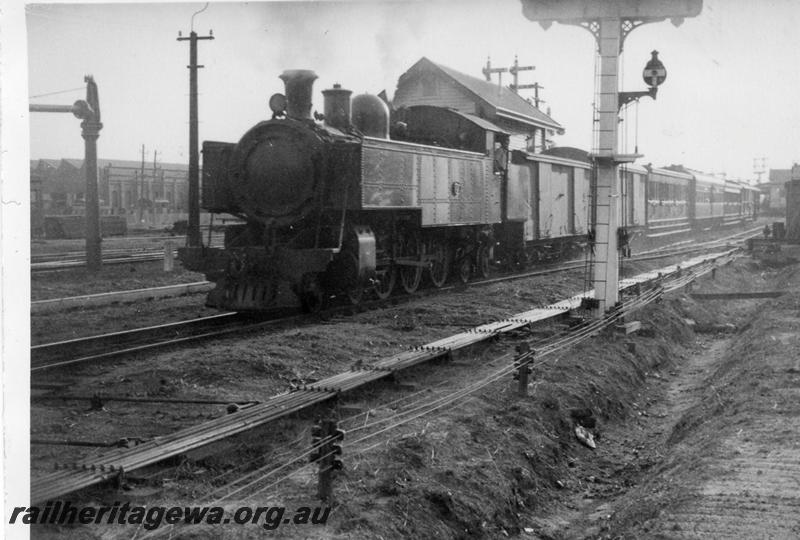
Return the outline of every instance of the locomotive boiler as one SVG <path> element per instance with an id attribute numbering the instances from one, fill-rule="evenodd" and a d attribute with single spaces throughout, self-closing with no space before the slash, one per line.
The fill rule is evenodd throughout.
<path id="1" fill-rule="evenodd" d="M 350 98 L 351 92 L 337 86 L 324 92 L 324 123 L 312 117 L 312 89 L 316 74 L 307 70 L 284 71 L 285 95 L 276 94 L 269 100 L 273 118 L 256 123 L 237 143 L 205 141 L 203 147 L 202 205 L 207 211 L 237 215 L 245 224 L 226 227 L 224 248 L 186 247 L 178 252 L 185 267 L 202 272 L 217 285 L 206 301 L 212 307 L 242 311 L 295 306 L 314 311 L 335 295 L 358 303 L 368 292 L 385 299 L 397 288 L 413 293 L 425 279 L 441 287 L 452 272 L 465 282 L 473 274 L 488 275 L 493 243 L 492 226 L 501 222 L 501 192 L 506 163 L 495 163 L 494 152 L 506 134 L 477 117 L 446 109 L 411 108 L 396 118 L 396 140 L 389 139 L 389 107 L 379 98 L 368 94 Z"/>

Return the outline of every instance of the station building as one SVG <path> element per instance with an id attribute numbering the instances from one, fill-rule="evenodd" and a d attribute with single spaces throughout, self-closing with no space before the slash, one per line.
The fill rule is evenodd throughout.
<path id="1" fill-rule="evenodd" d="M 159 228 L 171 226 L 175 221 L 188 218 L 188 164 L 164 163 L 145 165 L 137 161 L 98 159 L 98 191 L 101 215 L 124 216 L 130 228 Z M 46 215 L 81 215 L 85 213 L 85 169 L 83 159 L 33 159 L 30 164 L 31 203 L 33 208 Z"/>
<path id="2" fill-rule="evenodd" d="M 493 124 L 509 134 L 509 149 L 538 153 L 552 146 L 554 135 L 564 134 L 564 128 L 549 116 L 509 88 L 458 71 L 423 57 L 400 76 L 392 103 L 394 109 L 419 105 L 425 105 L 447 107 L 468 115 L 472 115 Z"/>

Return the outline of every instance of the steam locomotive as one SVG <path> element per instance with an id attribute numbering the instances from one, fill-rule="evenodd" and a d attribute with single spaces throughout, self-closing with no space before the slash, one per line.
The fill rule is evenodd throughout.
<path id="1" fill-rule="evenodd" d="M 317 75 L 307 70 L 284 71 L 285 95 L 276 94 L 269 100 L 273 118 L 257 123 L 236 143 L 205 141 L 203 145 L 202 205 L 208 212 L 236 214 L 244 223 L 226 227 L 224 248 L 188 247 L 178 251 L 185 268 L 202 272 L 217 285 L 207 298 L 207 305 L 227 310 L 256 311 L 279 307 L 299 307 L 314 312 L 336 295 L 358 304 L 368 292 L 384 300 L 396 290 L 414 293 L 424 281 L 441 288 L 452 276 L 463 282 L 488 275 L 493 263 L 519 268 L 531 261 L 585 249 L 590 232 L 594 172 L 589 154 L 574 148 L 555 148 L 539 155 L 507 150 L 509 133 L 477 116 L 442 107 L 412 106 L 390 114 L 387 104 L 375 95 L 355 95 L 337 85 L 324 91 L 324 117 L 311 113 L 312 86 Z M 685 169 L 628 168 L 621 171 L 622 201 L 620 218 L 628 237 L 654 238 L 754 219 L 758 197 L 751 188 Z"/>

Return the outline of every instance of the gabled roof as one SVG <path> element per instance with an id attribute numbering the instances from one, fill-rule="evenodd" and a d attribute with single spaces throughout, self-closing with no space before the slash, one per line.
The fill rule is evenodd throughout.
<path id="1" fill-rule="evenodd" d="M 49 169 L 56 170 L 60 164 L 60 160 L 44 159 L 30 159 L 30 166 L 31 170 Z"/>
<path id="2" fill-rule="evenodd" d="M 61 160 L 61 163 L 72 167 L 76 169 L 81 169 L 83 165 L 84 160 L 80 159 L 68 159 L 66 158 Z"/>
<path id="3" fill-rule="evenodd" d="M 430 68 L 437 70 L 478 98 L 496 109 L 498 116 L 515 121 L 553 129 L 563 134 L 564 129 L 560 124 L 508 88 L 468 75 L 423 57 L 406 72 L 400 78 L 399 84 L 409 75 L 421 69 Z"/>

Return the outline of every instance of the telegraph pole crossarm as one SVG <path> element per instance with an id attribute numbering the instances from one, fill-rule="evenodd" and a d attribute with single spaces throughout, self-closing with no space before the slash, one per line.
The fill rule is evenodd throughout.
<path id="1" fill-rule="evenodd" d="M 487 82 L 491 82 L 491 75 L 497 73 L 499 77 L 498 83 L 501 87 L 502 83 L 502 73 L 507 72 L 509 68 L 492 68 L 490 58 L 487 58 L 487 62 L 485 66 L 482 71 L 485 77 Z"/>

